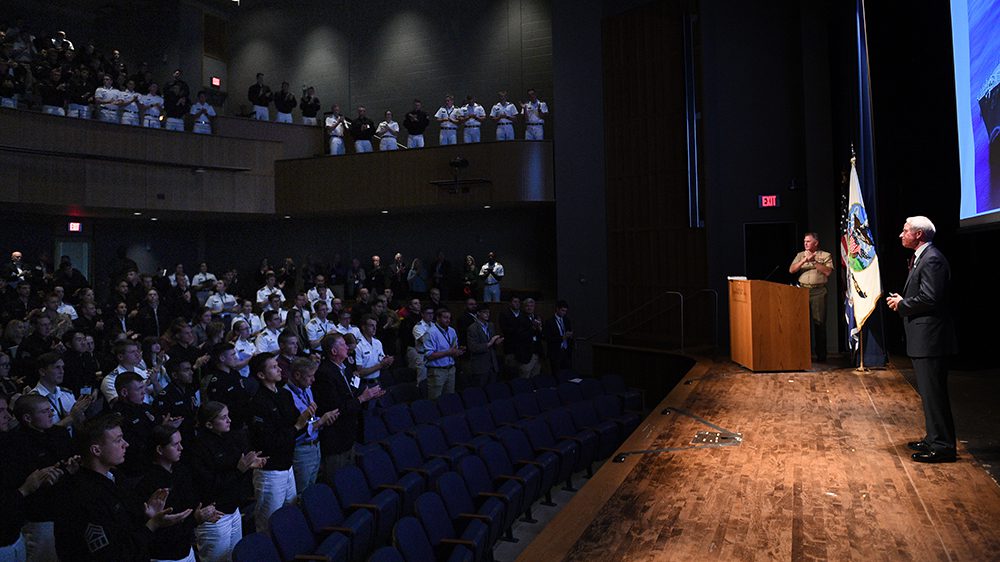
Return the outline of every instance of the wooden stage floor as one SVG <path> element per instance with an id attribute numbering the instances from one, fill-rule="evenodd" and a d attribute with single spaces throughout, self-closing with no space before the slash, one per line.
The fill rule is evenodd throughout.
<path id="1" fill-rule="evenodd" d="M 900 560 L 979 561 L 1000 560 L 1000 488 L 960 445 L 958 463 L 929 465 L 912 462 L 905 442 L 923 437 L 920 397 L 896 370 L 874 371 L 860 376 L 852 370 L 793 373 L 751 373 L 732 363 L 700 362 L 645 421 L 620 451 L 689 446 L 696 432 L 715 430 L 679 411 L 688 412 L 729 431 L 743 433 L 740 445 L 628 456 L 623 463 L 606 462 L 518 558 L 525 561 L 703 560 Z M 679 412 L 660 414 L 668 406 Z"/>

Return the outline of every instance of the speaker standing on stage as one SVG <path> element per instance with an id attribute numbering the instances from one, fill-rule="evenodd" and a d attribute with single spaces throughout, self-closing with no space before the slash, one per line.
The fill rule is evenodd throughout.
<path id="1" fill-rule="evenodd" d="M 826 285 L 829 276 L 833 271 L 831 254 L 819 249 L 819 242 L 817 234 L 811 232 L 805 234 L 803 243 L 804 249 L 796 255 L 789 268 L 790 273 L 799 273 L 798 284 L 809 289 L 810 313 L 811 324 L 814 336 L 815 352 L 818 361 L 822 362 L 826 360 L 826 331 L 825 327 L 826 297 L 827 292 Z"/>
<path id="2" fill-rule="evenodd" d="M 958 350 L 949 300 L 950 266 L 943 254 L 932 243 L 936 229 L 927 217 L 918 216 L 907 218 L 900 236 L 902 246 L 915 250 L 909 269 L 908 277 L 902 295 L 891 293 L 887 300 L 888 306 L 902 317 L 906 339 L 907 353 L 911 358 L 923 404 L 927 434 L 922 440 L 908 443 L 908 448 L 918 451 L 911 456 L 917 462 L 952 462 L 956 460 L 956 440 L 947 384 L 947 358 Z"/>

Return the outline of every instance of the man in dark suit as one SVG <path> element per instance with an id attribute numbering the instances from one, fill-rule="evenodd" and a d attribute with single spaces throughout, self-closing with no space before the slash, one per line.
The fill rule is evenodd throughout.
<path id="1" fill-rule="evenodd" d="M 321 339 L 322 360 L 316 372 L 312 390 L 318 411 L 325 412 L 339 409 L 339 415 L 333 423 L 321 429 L 319 437 L 325 475 L 330 483 L 336 469 L 354 463 L 354 445 L 357 440 L 365 402 L 382 396 L 385 392 L 378 386 L 363 386 L 360 378 L 355 375 L 346 362 L 348 348 L 342 334 L 335 332 L 330 332 Z"/>
<path id="2" fill-rule="evenodd" d="M 489 322 L 490 309 L 485 303 L 476 307 L 476 320 L 465 329 L 467 346 L 470 354 L 469 369 L 470 378 L 475 385 L 483 387 L 492 382 L 496 382 L 500 369 L 500 363 L 497 357 L 497 346 L 503 342 L 504 338 L 498 334 L 493 323 Z"/>
<path id="3" fill-rule="evenodd" d="M 563 300 L 557 301 L 555 315 L 544 322 L 542 327 L 543 337 L 547 344 L 547 350 L 551 368 L 551 373 L 554 377 L 559 371 L 572 369 L 572 357 L 574 346 L 572 323 L 568 315 L 568 303 Z"/>
<path id="4" fill-rule="evenodd" d="M 956 458 L 956 439 L 947 386 L 948 358 L 956 352 L 957 346 L 949 300 L 950 270 L 948 262 L 944 256 L 932 243 L 935 232 L 934 224 L 924 216 L 908 217 L 900 236 L 902 246 L 915 251 L 902 295 L 891 293 L 887 299 L 888 306 L 902 316 L 907 343 L 907 353 L 911 358 L 917 380 L 918 390 L 922 398 L 927 434 L 922 440 L 908 443 L 908 447 L 916 451 L 911 457 L 918 462 L 954 462 Z"/>

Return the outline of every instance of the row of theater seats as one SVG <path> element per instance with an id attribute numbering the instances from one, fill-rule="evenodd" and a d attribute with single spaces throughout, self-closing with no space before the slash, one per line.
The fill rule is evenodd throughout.
<path id="1" fill-rule="evenodd" d="M 640 392 L 626 388 L 621 378 L 614 375 L 571 382 L 572 373 L 558 377 L 539 377 L 467 389 L 461 395 L 447 394 L 438 399 L 388 405 L 366 415 L 364 444 L 359 447 L 357 465 L 343 467 L 334 474 L 332 487 L 319 482 L 303 492 L 301 504 L 282 507 L 270 517 L 270 533 L 255 533 L 244 538 L 234 550 L 233 561 L 285 562 L 296 559 L 375 561 L 492 560 L 493 545 L 499 540 L 516 541 L 511 530 L 516 520 L 535 523 L 531 510 L 536 501 L 552 506 L 551 488 L 562 481 L 566 490 L 573 491 L 573 475 L 584 471 L 591 476 L 593 462 L 609 457 L 638 426 L 641 417 L 630 407 L 642 407 Z"/>

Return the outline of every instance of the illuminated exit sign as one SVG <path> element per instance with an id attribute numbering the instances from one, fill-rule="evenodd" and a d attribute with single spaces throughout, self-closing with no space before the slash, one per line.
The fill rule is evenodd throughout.
<path id="1" fill-rule="evenodd" d="M 776 194 L 771 195 L 758 195 L 758 208 L 775 208 L 780 207 L 780 197 Z"/>
<path id="2" fill-rule="evenodd" d="M 82 223 L 78 222 L 68 222 L 68 231 L 74 233 L 78 233 L 82 232 Z"/>

